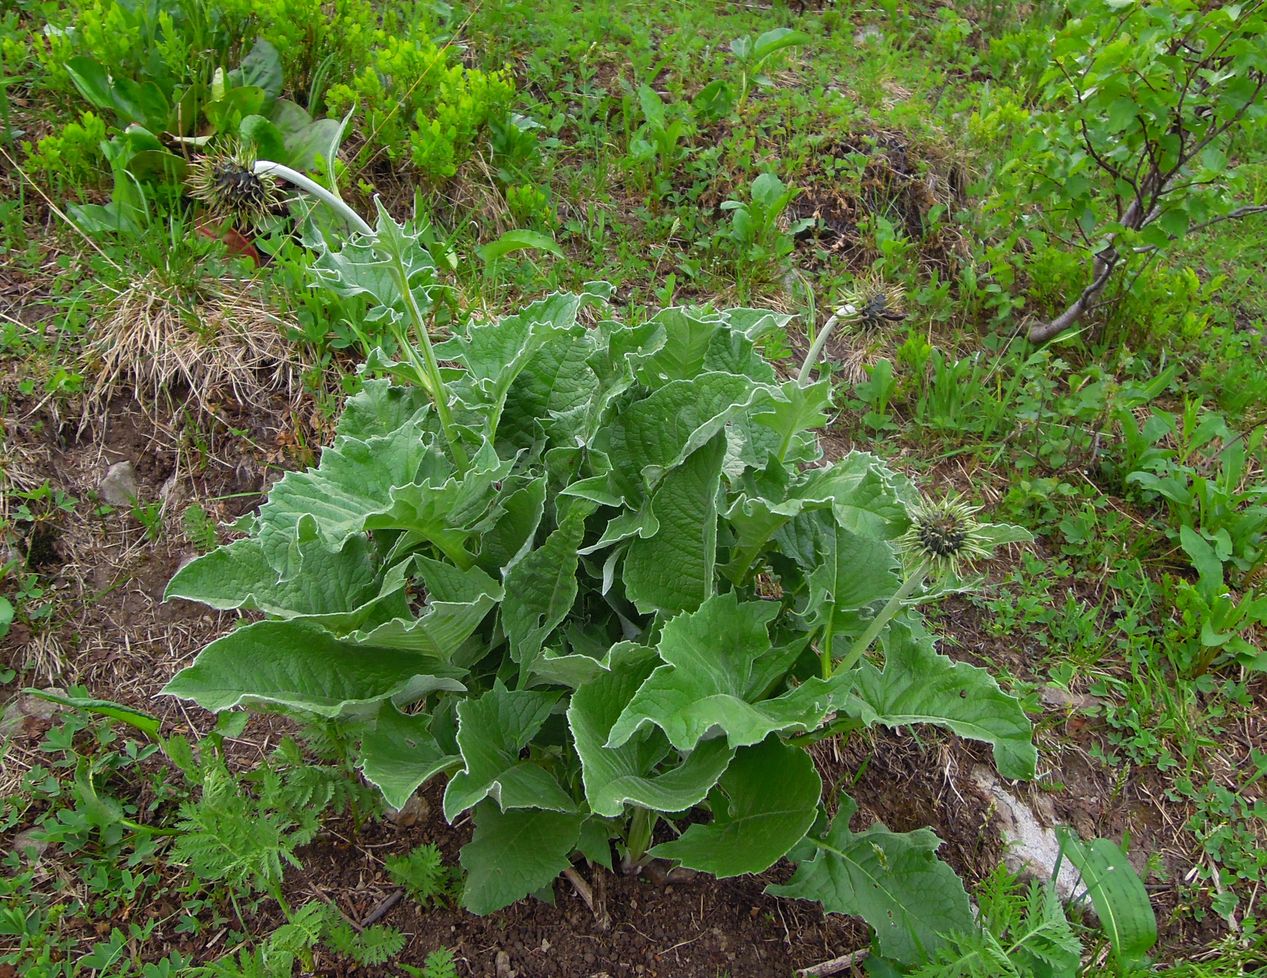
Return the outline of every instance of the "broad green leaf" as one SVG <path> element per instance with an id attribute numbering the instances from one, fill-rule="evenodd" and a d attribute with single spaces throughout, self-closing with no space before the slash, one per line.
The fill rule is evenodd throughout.
<path id="1" fill-rule="evenodd" d="M 854 533 L 888 539 L 899 537 L 909 524 L 909 519 L 887 467 L 873 455 L 861 452 L 851 452 L 841 460 L 827 467 L 811 470 L 794 494 L 802 499 L 830 499 L 835 516 L 842 527 Z"/>
<path id="2" fill-rule="evenodd" d="M 229 73 L 238 85 L 259 87 L 271 98 L 277 98 L 281 93 L 283 82 L 283 70 L 280 56 L 274 46 L 262 38 L 257 38 L 252 48 L 243 58 L 238 68 Z"/>
<path id="3" fill-rule="evenodd" d="M 890 727 L 927 723 L 947 728 L 958 735 L 991 744 L 999 772 L 1010 779 L 1034 778 L 1037 754 L 1032 742 L 1032 726 L 1018 701 L 1000 690 L 995 680 L 984 669 L 952 660 L 934 651 L 930 638 L 912 633 L 905 625 L 890 624 L 883 672 L 867 662 L 856 671 L 854 689 L 840 707 L 869 725 L 880 723 Z"/>
<path id="4" fill-rule="evenodd" d="M 1118 959 L 1125 962 L 1139 962 L 1157 941 L 1156 918 L 1145 887 L 1120 847 L 1110 840 L 1101 838 L 1085 843 L 1069 830 L 1063 827 L 1058 830 L 1061 852 L 1078 869 L 1105 933 L 1111 942 Z"/>
<path id="5" fill-rule="evenodd" d="M 966 891 L 953 869 L 933 855 L 942 841 L 927 828 L 907 833 L 893 833 L 879 824 L 857 834 L 848 827 L 858 807 L 850 797 L 842 795 L 837 815 L 825 837 L 810 839 L 812 856 L 798 860 L 796 872 L 787 884 L 767 887 L 766 893 L 820 902 L 827 912 L 859 915 L 873 927 L 881 954 L 907 965 L 917 964 L 935 954 L 944 933 L 969 931 L 975 924 Z"/>
<path id="6" fill-rule="evenodd" d="M 660 311 L 649 321 L 664 331 L 665 340 L 663 346 L 639 364 L 635 372 L 637 379 L 647 388 L 656 389 L 671 381 L 692 379 L 704 371 L 705 358 L 714 338 L 722 326 L 722 319 L 717 314 L 698 309 L 677 307 Z"/>
<path id="7" fill-rule="evenodd" d="M 80 710 L 126 724 L 138 730 L 151 739 L 157 739 L 161 720 L 153 715 L 113 701 L 80 696 L 62 696 L 36 688 L 24 688 L 23 693 L 54 703 Z"/>
<path id="8" fill-rule="evenodd" d="M 611 651 L 612 668 L 577 689 L 573 694 L 567 716 L 582 768 L 582 777 L 589 806 L 597 814 L 610 817 L 621 816 L 627 803 L 662 812 L 683 811 L 703 800 L 725 770 L 733 754 L 722 739 L 702 743 L 679 766 L 656 772 L 669 749 L 660 735 L 636 737 L 618 747 L 606 746 L 613 724 L 657 661 L 653 650 L 626 642 Z"/>
<path id="9" fill-rule="evenodd" d="M 425 392 L 416 387 L 399 386 L 386 379 L 365 379 L 359 392 L 347 398 L 336 428 L 336 435 L 362 440 L 377 436 L 389 436 L 405 425 L 419 420 L 430 411 L 430 402 Z"/>
<path id="10" fill-rule="evenodd" d="M 500 513 L 492 526 L 480 535 L 477 564 L 488 573 L 501 576 L 509 571 L 530 548 L 543 516 L 547 489 L 545 477 L 535 477 L 514 486 L 504 484 L 498 503 Z"/>
<path id="11" fill-rule="evenodd" d="M 650 505 L 658 530 L 648 538 L 635 538 L 627 547 L 624 560 L 624 580 L 626 595 L 642 613 L 693 611 L 713 593 L 717 538 L 717 500 L 726 442 L 720 433 L 683 463 L 669 472 L 654 491 Z"/>
<path id="12" fill-rule="evenodd" d="M 389 511 L 396 503 L 391 490 L 414 484 L 425 461 L 435 453 L 430 435 L 423 432 L 416 423 L 405 424 L 392 433 L 363 440 L 347 436 L 337 438 L 332 446 L 323 451 L 318 467 L 302 472 L 290 472 L 275 484 L 257 516 L 258 538 L 271 565 L 285 578 L 300 572 L 297 556 L 291 552 L 296 543 L 296 526 L 305 516 L 312 521 L 318 535 L 329 549 L 339 550 L 349 538 L 364 531 L 368 517 Z"/>
<path id="13" fill-rule="evenodd" d="M 116 110 L 109 74 L 103 66 L 90 58 L 79 56 L 68 59 L 63 65 L 72 82 L 86 100 L 96 108 L 109 111 Z"/>
<path id="14" fill-rule="evenodd" d="M 337 640 L 321 627 L 302 622 L 261 621 L 239 628 L 207 646 L 192 665 L 180 671 L 160 692 L 194 701 L 206 709 L 218 712 L 242 705 L 261 706 L 274 705 L 307 711 L 326 717 L 363 716 L 376 712 L 381 702 L 388 699 L 401 704 L 413 702 L 433 690 L 462 691 L 465 687 L 453 678 L 431 674 L 434 664 L 420 657 L 382 649 L 362 648 Z"/>
<path id="15" fill-rule="evenodd" d="M 796 435 L 805 431 L 824 426 L 827 421 L 826 410 L 831 406 L 831 382 L 825 379 L 813 384 L 803 385 L 793 379 L 780 386 L 780 397 L 772 400 L 769 406 L 754 414 L 754 421 L 773 430 L 778 437 L 781 448 L 779 458 L 786 457 Z"/>
<path id="16" fill-rule="evenodd" d="M 732 417 L 770 398 L 769 389 L 741 376 L 707 372 L 689 380 L 670 382 L 619 414 L 610 427 L 603 432 L 605 444 L 597 446 L 606 451 L 612 465 L 610 479 L 614 490 L 635 507 L 667 472 L 712 438 Z"/>
<path id="17" fill-rule="evenodd" d="M 359 765 L 366 780 L 378 787 L 388 805 L 398 809 L 403 807 L 417 789 L 436 774 L 456 766 L 460 759 L 441 750 L 430 732 L 431 716 L 402 714 L 392 703 L 383 703 L 377 716 L 361 738 L 361 760 Z"/>
<path id="18" fill-rule="evenodd" d="M 783 744 L 775 735 L 761 744 L 739 750 L 709 799 L 714 818 L 710 824 L 692 824 L 681 837 L 656 846 L 649 852 L 656 857 L 678 860 L 683 865 L 722 878 L 765 871 L 801 840 L 815 821 L 822 784 L 811 756 L 803 749 Z"/>
<path id="19" fill-rule="evenodd" d="M 909 523 L 906 511 L 878 459 L 866 453 L 855 452 L 826 467 L 812 469 L 791 485 L 779 485 L 787 476 L 774 462 L 755 482 L 750 472 L 741 494 L 734 497 L 726 516 L 737 536 L 724 572 L 734 581 L 743 578 L 768 542 L 773 541 L 781 553 L 797 562 L 805 572 L 812 573 L 821 566 L 822 522 L 813 511 L 830 508 L 839 527 L 861 537 L 889 539 L 899 536 Z"/>
<path id="20" fill-rule="evenodd" d="M 646 679 L 613 726 L 606 746 L 619 748 L 645 726 L 659 727 L 678 750 L 692 750 L 706 735 L 721 731 L 732 748 L 758 744 L 774 731 L 805 731 L 817 726 L 831 706 L 833 687 L 820 680 L 807 682 L 778 698 L 767 699 L 772 674 L 781 676 L 800 653 L 799 645 L 773 650 L 766 628 L 780 609 L 776 601 L 739 602 L 734 591 L 709 598 L 696 612 L 680 614 L 664 625 L 657 651 L 665 662 Z"/>
<path id="21" fill-rule="evenodd" d="M 774 323 L 792 317 L 774 317 L 766 315 L 752 323 L 745 314 L 749 310 L 730 310 L 721 315 L 723 320 L 730 328 L 717 331 L 713 336 L 702 364 L 702 372 L 714 371 L 748 376 L 760 383 L 775 386 L 778 381 L 777 373 L 756 347 L 755 335 L 749 335 L 747 329 L 752 329 L 754 334 L 764 332 L 764 322 Z"/>
<path id="22" fill-rule="evenodd" d="M 552 237 L 532 230 L 516 229 L 504 233 L 496 240 L 477 249 L 477 253 L 481 260 L 487 264 L 493 263 L 513 252 L 524 250 L 543 251 L 560 258 L 564 257 L 562 250 Z"/>
<path id="23" fill-rule="evenodd" d="M 900 583 L 894 571 L 897 564 L 892 548 L 882 540 L 853 533 L 841 527 L 831 515 L 821 511 L 801 517 L 808 522 L 813 521 L 818 532 L 820 563 L 808 575 L 809 601 L 805 615 L 807 625 L 816 631 L 831 622 L 834 629 L 839 629 L 848 617 L 843 613 L 855 611 L 894 594 Z"/>
<path id="24" fill-rule="evenodd" d="M 252 114 L 244 117 L 239 124 L 239 133 L 246 144 L 250 146 L 259 158 L 270 160 L 281 160 L 286 154 L 284 136 L 275 124 L 263 116 Z"/>
<path id="25" fill-rule="evenodd" d="M 438 478 L 390 488 L 377 511 L 363 513 L 362 524 L 367 530 L 405 530 L 413 542 L 427 542 L 436 546 L 450 560 L 461 567 L 470 567 L 476 558 L 466 548 L 467 541 L 477 534 L 478 526 L 495 501 L 495 485 L 508 476 L 513 466 L 513 460 L 499 460 L 491 445 L 485 443 L 464 474 L 442 480 Z"/>
<path id="26" fill-rule="evenodd" d="M 380 580 L 365 535 L 350 537 L 338 551 L 331 551 L 316 539 L 297 545 L 302 573 L 288 579 L 279 579 L 258 538 L 243 538 L 200 557 L 180 569 L 168 584 L 164 599 L 178 598 L 197 601 L 221 610 L 236 609 L 259 611 L 282 619 L 305 618 L 338 633 L 361 627 L 376 611 L 388 618 L 408 611 L 402 592 L 405 581 L 402 567 Z"/>
<path id="27" fill-rule="evenodd" d="M 521 760 L 520 753 L 538 732 L 557 704 L 560 694 L 534 691 L 508 690 L 498 682 L 493 688 L 478 698 L 464 700 L 457 706 L 458 724 L 457 740 L 464 767 L 451 778 L 444 794 L 444 815 L 450 821 L 485 798 L 492 798 L 504 810 L 516 808 L 536 808 L 573 812 L 576 804 L 546 769 L 531 759 Z"/>
<path id="28" fill-rule="evenodd" d="M 561 328 L 548 333 L 514 380 L 507 393 L 498 432 L 498 438 L 516 449 L 530 447 L 544 434 L 557 444 L 565 444 L 577 434 L 576 417 L 585 413 L 596 393 L 597 378 L 587 361 L 594 354 L 595 342 L 591 332 L 579 329 L 565 330 Z M 573 312 L 560 327 L 576 319 Z"/>
<path id="29" fill-rule="evenodd" d="M 497 439 L 505 406 L 513 386 L 544 349 L 572 340 L 581 335 L 575 326 L 579 310 L 597 298 L 591 293 L 578 295 L 555 294 L 530 305 L 520 313 L 489 323 L 475 323 L 436 349 L 438 357 L 459 359 L 467 369 L 451 386 L 454 394 L 480 421 L 482 438 Z M 526 429 L 531 433 L 532 418 L 516 418 L 510 436 L 522 438 Z"/>
<path id="30" fill-rule="evenodd" d="M 807 44 L 811 39 L 809 35 L 803 32 L 781 27 L 772 29 L 763 33 L 757 37 L 752 49 L 753 56 L 758 62 L 781 50 L 796 46 Z"/>
<path id="31" fill-rule="evenodd" d="M 497 582 L 478 568 L 463 569 L 419 555 L 413 559 L 428 602 L 419 618 L 396 618 L 371 629 L 354 632 L 347 638 L 362 645 L 403 650 L 416 653 L 438 663 L 448 663 L 463 644 L 473 633 L 501 597 L 503 589 Z"/>
<path id="32" fill-rule="evenodd" d="M 614 868 L 612 854 L 611 835 L 611 825 L 602 819 L 591 817 L 582 826 L 576 849 L 591 865 L 605 867 L 610 873 Z"/>
<path id="33" fill-rule="evenodd" d="M 566 616 L 575 601 L 578 591 L 576 573 L 578 561 L 577 550 L 583 537 L 586 518 L 592 510 L 592 504 L 581 502 L 569 508 L 561 523 L 547 538 L 541 547 L 524 555 L 507 575 L 505 597 L 502 604 L 502 621 L 510 646 L 511 657 L 521 665 L 521 676 L 526 677 L 546 638 Z"/>
<path id="34" fill-rule="evenodd" d="M 311 266 L 318 283 L 342 296 L 365 295 L 374 300 L 366 317 L 367 322 L 405 323 L 411 319 L 401 287 L 396 255 L 403 266 L 410 293 L 424 313 L 432 307 L 431 293 L 438 283 L 437 269 L 426 243 L 432 233 L 429 223 L 414 221 L 401 225 L 386 212 L 380 201 L 376 201 L 377 215 L 374 239 L 355 234 L 341 242 L 337 250 L 322 238 L 311 242 L 318 253 Z"/>
<path id="35" fill-rule="evenodd" d="M 467 874 L 461 903 L 467 910 L 480 915 L 492 913 L 544 888 L 569 866 L 571 853 L 577 845 L 585 816 L 542 810 L 513 810 L 505 813 L 492 803 L 485 803 L 476 811 L 474 836 L 461 850 L 460 861 Z"/>

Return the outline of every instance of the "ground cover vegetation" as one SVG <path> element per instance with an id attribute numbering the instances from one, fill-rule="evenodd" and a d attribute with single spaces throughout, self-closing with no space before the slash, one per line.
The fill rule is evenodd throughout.
<path id="1" fill-rule="evenodd" d="M 558 975 L 1242 975 L 1265 966 L 1267 485 L 1264 481 L 1267 5 L 1083 0 L 1064 3 L 460 4 L 357 0 L 17 0 L 0 15 L 1 646 L 4 693 L 0 976 Z M 1018 864 L 1016 805 L 1050 827 L 1055 864 Z"/>

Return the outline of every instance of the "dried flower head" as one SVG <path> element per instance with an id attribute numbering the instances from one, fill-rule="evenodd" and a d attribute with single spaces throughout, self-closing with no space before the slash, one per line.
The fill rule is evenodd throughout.
<path id="1" fill-rule="evenodd" d="M 254 169 L 255 161 L 253 152 L 235 143 L 227 146 L 219 152 L 202 156 L 189 167 L 186 183 L 189 194 L 194 198 L 205 203 L 210 211 L 221 217 L 240 215 L 250 220 L 265 216 L 278 204 L 281 198 L 276 181 L 271 176 L 257 174 Z"/>
<path id="2" fill-rule="evenodd" d="M 863 327 L 874 328 L 889 322 L 900 322 L 905 316 L 904 304 L 905 290 L 900 284 L 887 283 L 877 275 L 863 275 L 856 280 L 854 286 L 842 293 L 836 315 L 843 320 L 850 320 Z"/>
<path id="3" fill-rule="evenodd" d="M 899 541 L 900 548 L 914 561 L 925 565 L 935 576 L 949 573 L 959 577 L 962 568 L 991 555 L 982 524 L 974 518 L 980 507 L 968 504 L 957 495 L 940 501 L 923 500 L 908 509 L 912 524 Z"/>

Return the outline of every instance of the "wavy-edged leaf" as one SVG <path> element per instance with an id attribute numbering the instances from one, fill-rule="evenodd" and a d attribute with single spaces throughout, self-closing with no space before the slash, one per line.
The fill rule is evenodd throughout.
<path id="1" fill-rule="evenodd" d="M 662 812 L 683 811 L 703 800 L 730 763 L 733 753 L 721 739 L 703 743 L 676 767 L 657 771 L 669 748 L 660 734 L 634 738 L 618 747 L 605 746 L 614 722 L 657 662 L 654 650 L 631 643 L 621 643 L 610 651 L 611 668 L 578 688 L 572 695 L 567 716 L 582 769 L 582 778 L 589 807 L 597 814 L 609 817 L 621 816 L 627 803 Z"/>
<path id="2" fill-rule="evenodd" d="M 533 761 L 520 759 L 520 754 L 540 729 L 559 701 L 559 693 L 508 690 L 499 682 L 479 698 L 463 700 L 457 707 L 458 723 L 457 741 L 464 766 L 450 780 L 444 795 L 444 815 L 450 821 L 485 798 L 492 798 L 504 810 L 516 808 L 536 808 L 573 812 L 576 804 L 546 769 Z"/>
<path id="3" fill-rule="evenodd" d="M 579 501 L 568 508 L 559 525 L 539 548 L 528 553 L 517 562 L 506 576 L 506 596 L 502 604 L 502 622 L 509 642 L 511 658 L 520 663 L 522 677 L 526 677 L 545 640 L 570 611 L 578 592 L 576 574 L 578 562 L 577 550 L 584 535 L 586 517 L 594 509 L 591 503 Z"/>
<path id="4" fill-rule="evenodd" d="M 1008 778 L 1027 779 L 1034 777 L 1037 754 L 1032 742 L 1032 725 L 1016 699 L 1004 693 L 986 670 L 953 660 L 935 651 L 927 635 L 913 634 L 908 627 L 894 622 L 889 627 L 884 670 L 865 662 L 856 672 L 854 689 L 841 708 L 869 725 L 880 723 L 890 727 L 927 723 L 943 727 L 961 736 L 991 744 L 999 772 Z"/>
<path id="5" fill-rule="evenodd" d="M 757 744 L 773 732 L 803 731 L 817 727 L 832 704 L 833 684 L 814 679 L 775 699 L 767 699 L 769 688 L 800 654 L 801 645 L 773 649 L 766 627 L 779 611 L 778 602 L 740 602 L 733 591 L 710 598 L 696 612 L 680 614 L 664 625 L 657 651 L 665 662 L 646 679 L 613 726 L 606 744 L 618 748 L 646 726 L 659 727 L 678 750 L 692 750 L 704 737 L 721 732 L 732 748 Z"/>
<path id="6" fill-rule="evenodd" d="M 666 475 L 652 495 L 650 508 L 658 528 L 652 536 L 633 540 L 625 550 L 624 581 L 626 595 L 642 613 L 693 611 L 713 593 L 717 538 L 717 500 L 726 442 L 720 433 Z"/>
<path id="7" fill-rule="evenodd" d="M 380 579 L 367 538 L 359 535 L 348 538 L 340 549 L 333 552 L 317 539 L 296 544 L 302 573 L 283 580 L 267 558 L 263 545 L 255 538 L 240 539 L 201 556 L 180 569 L 169 582 L 164 598 L 197 601 L 221 610 L 236 609 L 259 611 L 283 619 L 304 618 L 338 633 L 362 627 L 372 616 L 381 621 L 407 612 L 402 592 L 405 582 L 404 563 Z"/>
<path id="8" fill-rule="evenodd" d="M 570 854 L 577 845 L 585 816 L 543 810 L 521 809 L 504 812 L 491 802 L 476 809 L 474 837 L 461 850 L 460 861 L 467 874 L 461 903 L 468 911 L 482 915 L 494 912 L 546 887 L 570 864 Z"/>
<path id="9" fill-rule="evenodd" d="M 692 824 L 681 837 L 653 847 L 651 856 L 676 860 L 683 865 L 722 878 L 765 871 L 797 844 L 815 822 L 822 785 L 811 756 L 802 749 L 784 744 L 775 735 L 758 745 L 739 750 L 709 799 L 714 818 L 710 824 Z"/>
<path id="10" fill-rule="evenodd" d="M 620 413 L 603 433 L 605 437 L 599 447 L 606 451 L 612 465 L 610 477 L 612 489 L 632 506 L 636 506 L 667 472 L 712 438 L 730 419 L 770 397 L 769 389 L 744 377 L 722 373 L 705 373 L 691 379 L 670 382 Z"/>
<path id="11" fill-rule="evenodd" d="M 502 596 L 502 586 L 476 566 L 463 571 L 449 564 L 419 555 L 412 562 L 427 595 L 427 604 L 419 618 L 396 618 L 369 629 L 363 629 L 348 635 L 349 639 L 363 645 L 409 651 L 441 663 L 448 663 L 463 644 L 473 633 Z"/>
<path id="12" fill-rule="evenodd" d="M 299 522 L 310 522 L 317 536 L 329 550 L 339 550 L 349 538 L 365 531 L 368 518 L 391 510 L 396 503 L 392 490 L 415 484 L 425 463 L 436 458 L 431 436 L 422 430 L 419 422 L 411 422 L 390 433 L 361 440 L 348 436 L 337 437 L 333 445 L 324 450 L 317 468 L 289 473 L 271 488 L 268 500 L 260 509 L 256 519 L 257 535 L 266 557 L 281 577 L 291 577 L 302 569 L 296 551 Z"/>
<path id="13" fill-rule="evenodd" d="M 894 570 L 897 564 L 892 548 L 882 540 L 853 533 L 845 529 L 828 513 L 817 512 L 800 517 L 818 530 L 819 565 L 808 573 L 809 598 L 805 616 L 808 627 L 816 630 L 829 624 L 837 630 L 848 617 L 846 613 L 854 612 L 882 599 L 887 599 L 898 590 L 899 582 Z"/>
<path id="14" fill-rule="evenodd" d="M 360 743 L 361 759 L 359 765 L 366 780 L 378 787 L 388 805 L 398 809 L 403 807 L 417 789 L 435 775 L 459 763 L 460 757 L 443 752 L 430 732 L 431 717 L 425 714 L 413 715 L 402 714 L 392 703 L 383 703 L 373 723 L 363 734 Z"/>
<path id="15" fill-rule="evenodd" d="M 464 691 L 464 685 L 450 676 L 434 675 L 435 664 L 423 658 L 384 649 L 360 648 L 335 638 L 322 627 L 301 621 L 262 621 L 241 627 L 208 645 L 192 665 L 180 671 L 160 692 L 194 701 L 204 708 L 216 712 L 240 706 L 280 706 L 303 710 L 326 717 L 363 716 L 376 712 L 382 700 L 409 703 L 434 690 Z"/>
<path id="16" fill-rule="evenodd" d="M 952 868 L 934 856 L 941 840 L 929 829 L 897 834 L 877 824 L 858 834 L 848 827 L 857 807 L 850 797 L 842 795 L 837 815 L 825 836 L 811 839 L 810 856 L 798 860 L 797 870 L 787 884 L 766 887 L 766 892 L 778 896 L 817 901 L 826 911 L 861 916 L 874 930 L 881 954 L 909 966 L 935 955 L 944 933 L 969 930 L 973 925 L 972 909 L 963 885 Z"/>

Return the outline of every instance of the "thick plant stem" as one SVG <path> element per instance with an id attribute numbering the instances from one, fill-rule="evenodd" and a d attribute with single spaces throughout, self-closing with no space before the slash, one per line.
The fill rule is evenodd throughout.
<path id="1" fill-rule="evenodd" d="M 833 673 L 832 647 L 834 632 L 834 625 L 835 601 L 829 605 L 828 615 L 820 648 L 820 661 L 822 677 L 825 681 L 830 679 Z"/>
<path id="2" fill-rule="evenodd" d="M 855 642 L 849 652 L 833 670 L 833 675 L 848 670 L 855 665 L 878 636 L 884 627 L 901 609 L 904 601 L 912 595 L 924 581 L 928 568 L 927 564 L 921 563 L 875 617 L 867 629 Z"/>
<path id="3" fill-rule="evenodd" d="M 636 807 L 633 812 L 626 840 L 626 871 L 632 872 L 640 868 L 650 844 L 656 820 L 655 814 L 646 808 Z"/>
<path id="4" fill-rule="evenodd" d="M 286 180 L 325 203 L 334 210 L 359 232 L 369 237 L 374 237 L 373 229 L 354 210 L 335 194 L 301 173 L 281 164 L 261 159 L 254 164 L 253 172 L 259 176 L 274 176 Z"/>
<path id="5" fill-rule="evenodd" d="M 460 474 L 464 474 L 469 467 L 469 462 L 454 426 L 446 390 L 431 343 L 425 319 L 409 286 L 407 273 L 399 256 L 392 254 L 392 269 L 411 316 L 419 340 L 424 362 L 421 366 L 426 375 L 439 421 Z M 416 371 L 420 366 L 417 361 L 417 353 L 412 343 L 406 341 L 403 345 L 414 364 Z"/>
<path id="6" fill-rule="evenodd" d="M 833 314 L 825 323 L 807 354 L 797 378 L 799 384 L 804 385 L 809 382 L 810 374 L 816 365 L 831 334 L 838 322 L 839 317 Z"/>

